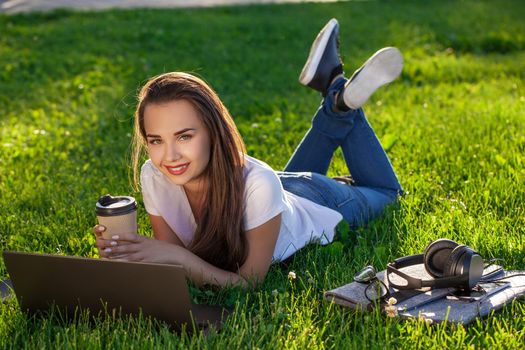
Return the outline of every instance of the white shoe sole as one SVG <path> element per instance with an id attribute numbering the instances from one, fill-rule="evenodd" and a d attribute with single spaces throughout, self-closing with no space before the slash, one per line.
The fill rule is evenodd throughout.
<path id="1" fill-rule="evenodd" d="M 378 51 L 366 61 L 362 68 L 355 78 L 345 87 L 343 96 L 345 104 L 352 109 L 356 109 L 362 106 L 377 89 L 382 86 L 395 80 L 401 73 L 403 66 L 403 58 L 401 53 L 396 47 L 387 47 Z"/>
<path id="2" fill-rule="evenodd" d="M 329 39 L 335 26 L 337 26 L 338 22 L 335 18 L 332 18 L 323 28 L 319 33 L 313 43 L 306 63 L 305 64 L 299 78 L 299 82 L 304 85 L 308 85 L 312 81 L 314 77 L 323 54 L 326 48 Z"/>

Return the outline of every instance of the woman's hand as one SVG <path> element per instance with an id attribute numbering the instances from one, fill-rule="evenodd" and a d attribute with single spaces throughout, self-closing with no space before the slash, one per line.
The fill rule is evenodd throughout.
<path id="1" fill-rule="evenodd" d="M 106 229 L 106 227 L 102 225 L 96 225 L 93 227 L 93 231 L 96 237 L 96 245 L 98 249 L 99 255 L 102 258 L 109 259 L 111 257 L 108 251 L 105 250 L 108 248 L 112 248 L 118 244 L 115 240 L 111 239 L 106 239 L 102 236 Z M 126 245 L 131 243 L 122 241 L 119 245 Z"/>
<path id="2" fill-rule="evenodd" d="M 99 255 L 102 258 L 109 258 L 109 254 L 105 252 L 105 249 L 108 248 L 112 247 L 117 244 L 115 243 L 117 242 L 113 243 L 113 240 L 108 240 L 103 238 L 102 234 L 106 229 L 106 227 L 102 225 L 97 225 L 93 227 L 93 233 L 95 234 L 96 238 L 96 245 L 98 249 Z"/>
<path id="3" fill-rule="evenodd" d="M 127 261 L 132 261 L 158 263 L 181 264 L 181 250 L 186 250 L 179 246 L 166 242 L 131 233 L 115 235 L 109 240 L 102 238 L 102 233 L 104 229 L 101 225 L 94 226 L 94 231 L 97 236 L 97 246 L 101 257 L 114 260 Z"/>

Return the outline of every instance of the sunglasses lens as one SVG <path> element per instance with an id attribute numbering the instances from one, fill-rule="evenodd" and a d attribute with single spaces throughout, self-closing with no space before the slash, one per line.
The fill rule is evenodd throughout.
<path id="1" fill-rule="evenodd" d="M 368 300 L 373 301 L 384 298 L 388 293 L 388 291 L 385 285 L 385 284 L 378 280 L 376 280 L 369 284 L 365 290 L 365 296 L 366 296 Z"/>
<path id="2" fill-rule="evenodd" d="M 354 279 L 354 281 L 361 283 L 367 283 L 369 282 L 376 277 L 376 271 L 374 267 L 372 266 L 366 266 L 365 268 L 355 274 Z"/>

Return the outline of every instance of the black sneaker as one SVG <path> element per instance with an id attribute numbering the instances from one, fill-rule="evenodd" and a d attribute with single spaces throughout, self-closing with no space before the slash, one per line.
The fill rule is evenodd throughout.
<path id="1" fill-rule="evenodd" d="M 325 97 L 329 86 L 334 77 L 343 73 L 343 66 L 339 54 L 339 25 L 336 19 L 332 18 L 323 28 L 318 34 L 311 47 L 309 55 L 300 75 L 299 80 L 301 84 L 308 86 L 320 92 Z"/>
<path id="2" fill-rule="evenodd" d="M 356 109 L 362 106 L 377 89 L 382 86 L 395 80 L 401 73 L 403 66 L 403 58 L 401 53 L 396 47 L 386 47 L 378 51 L 366 61 L 364 65 L 356 71 L 350 79 L 346 83 L 340 92 L 337 99 L 336 104 L 338 110 L 343 110 Z"/>

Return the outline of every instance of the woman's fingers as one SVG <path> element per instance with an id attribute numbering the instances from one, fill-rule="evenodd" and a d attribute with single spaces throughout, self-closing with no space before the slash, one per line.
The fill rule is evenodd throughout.
<path id="1" fill-rule="evenodd" d="M 98 249 L 112 248 L 118 246 L 123 246 L 133 244 L 133 243 L 123 241 L 109 240 L 102 238 L 97 238 L 96 241 L 96 245 Z"/>
<path id="2" fill-rule="evenodd" d="M 107 240 L 101 237 L 102 236 L 97 236 L 95 245 L 98 249 L 100 258 L 101 257 L 108 258 L 109 256 L 109 252 L 105 249 L 114 247 L 118 245 L 118 242 L 111 240 Z M 121 243 L 122 245 L 127 244 L 125 243 Z"/>
<path id="3" fill-rule="evenodd" d="M 123 233 L 115 235 L 112 238 L 120 243 L 124 241 L 126 242 L 135 243 L 139 243 L 143 241 L 146 237 L 137 234 L 131 233 Z"/>
<path id="4" fill-rule="evenodd" d="M 102 225 L 95 225 L 93 228 L 93 232 L 96 236 L 96 245 L 98 249 L 99 255 L 101 258 L 116 259 L 120 260 L 126 256 L 137 251 L 138 248 L 128 247 L 126 246 L 132 246 L 136 243 L 141 242 L 144 237 L 133 233 L 123 234 L 119 234 L 112 236 L 112 239 L 106 239 L 101 235 L 106 231 L 106 227 Z"/>
<path id="5" fill-rule="evenodd" d="M 112 247 L 117 245 L 119 244 L 115 241 L 111 240 L 107 240 L 103 238 L 97 238 L 96 241 L 96 245 L 99 249 L 103 249 L 108 247 Z"/>
<path id="6" fill-rule="evenodd" d="M 100 257 L 103 258 L 108 258 L 110 257 L 108 252 L 105 251 L 106 248 L 102 245 L 100 245 L 97 243 L 98 252 Z"/>
<path id="7" fill-rule="evenodd" d="M 120 240 L 129 242 L 138 243 L 142 241 L 145 237 L 134 233 L 117 233 L 112 236 L 113 241 L 114 240 Z M 104 231 L 105 232 L 107 228 L 103 225 L 98 224 L 93 227 L 93 232 L 96 236 L 101 238 Z"/>
<path id="8" fill-rule="evenodd" d="M 117 261 L 126 262 L 130 261 L 130 260 L 124 257 L 112 257 L 111 260 L 113 261 Z"/>
<path id="9" fill-rule="evenodd" d="M 105 248 L 104 248 L 103 252 L 113 258 L 124 256 L 138 252 L 139 250 L 137 246 L 133 244 L 128 244 L 126 245 L 117 245 Z"/>
<path id="10" fill-rule="evenodd" d="M 98 225 L 98 224 L 93 227 L 93 232 L 97 237 L 101 237 L 103 232 L 106 230 L 106 227 L 102 225 Z"/>

